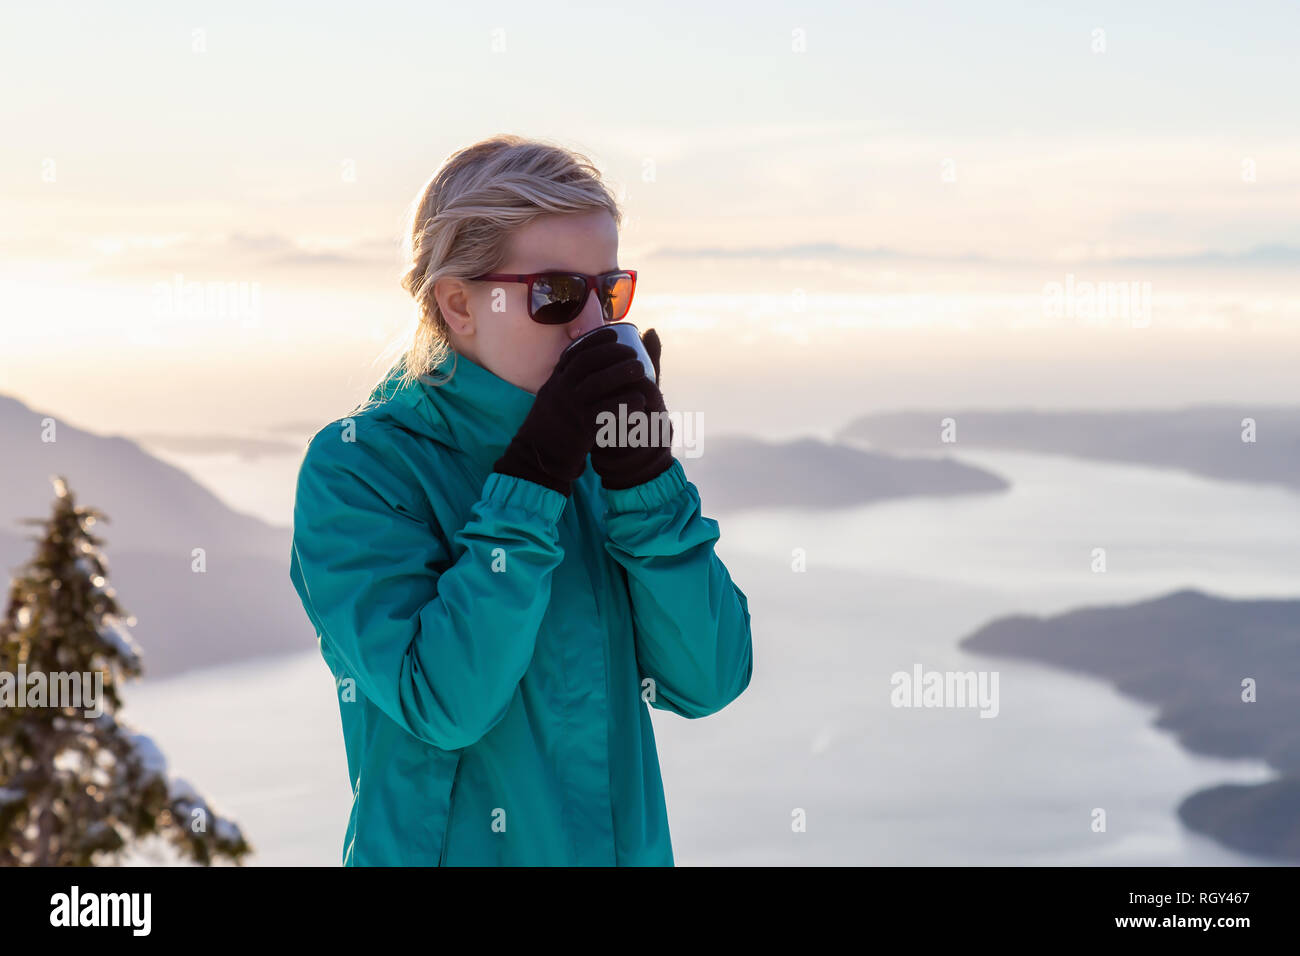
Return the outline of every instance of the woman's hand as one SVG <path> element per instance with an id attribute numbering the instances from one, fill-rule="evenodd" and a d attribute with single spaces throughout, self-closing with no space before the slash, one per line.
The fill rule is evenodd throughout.
<path id="1" fill-rule="evenodd" d="M 658 385 L 643 374 L 616 397 L 614 431 L 598 428 L 591 454 L 593 469 L 601 476 L 604 487 L 611 489 L 629 488 L 653 479 L 671 467 L 673 461 L 671 447 L 673 433 L 663 396 Z M 660 379 L 661 343 L 655 329 L 649 329 L 640 336 L 655 369 L 656 379 Z M 628 436 L 620 436 L 618 431 L 620 416 L 617 404 L 625 406 Z M 620 437 L 634 437 L 646 444 L 619 444 Z"/>
<path id="2" fill-rule="evenodd" d="M 602 411 L 617 413 L 618 404 L 637 378 L 645 379 L 643 368 L 631 347 L 618 343 L 614 333 L 601 330 L 562 354 L 550 376 L 537 393 L 529 413 L 500 459 L 494 465 L 494 470 L 541 484 L 568 495 L 573 482 L 585 471 L 587 456 L 595 439 L 596 420 Z"/>

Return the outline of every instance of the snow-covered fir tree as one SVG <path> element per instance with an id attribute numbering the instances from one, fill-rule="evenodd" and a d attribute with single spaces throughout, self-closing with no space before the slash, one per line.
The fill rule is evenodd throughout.
<path id="1" fill-rule="evenodd" d="M 123 679 L 141 676 L 142 658 L 116 601 L 100 539 L 89 530 L 105 516 L 94 508 L 78 507 L 64 477 L 55 476 L 55 503 L 49 519 L 24 519 L 43 528 L 34 557 L 15 573 L 0 630 L 0 865 L 101 865 L 118 863 L 125 852 L 145 839 L 162 838 L 184 859 L 207 865 L 220 861 L 240 863 L 252 850 L 237 824 L 218 815 L 186 780 L 170 775 L 166 759 L 152 740 L 118 719 Z"/>

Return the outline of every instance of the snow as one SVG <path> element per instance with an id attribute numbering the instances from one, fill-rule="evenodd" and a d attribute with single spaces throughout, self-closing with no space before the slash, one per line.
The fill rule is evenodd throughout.
<path id="1" fill-rule="evenodd" d="M 91 552 L 87 552 L 78 556 L 74 563 L 74 569 L 80 574 L 88 579 L 92 579 L 99 576 L 99 570 L 91 561 L 87 555 Z"/>
<path id="2" fill-rule="evenodd" d="M 200 809 L 211 819 L 215 837 L 219 840 L 233 844 L 241 840 L 242 832 L 238 826 L 231 821 L 218 815 L 208 804 L 187 779 L 178 776 L 170 778 L 168 786 L 169 799 L 175 804 L 180 803 L 187 814 L 194 809 Z"/>
<path id="3" fill-rule="evenodd" d="M 242 833 L 238 826 L 227 819 L 221 817 L 217 817 L 214 824 L 215 830 L 215 834 L 220 841 L 231 844 L 236 844 L 242 839 Z"/>
<path id="4" fill-rule="evenodd" d="M 182 802 L 194 807 L 200 807 L 205 805 L 203 800 L 188 780 L 180 777 L 174 777 L 169 780 L 168 793 L 169 799 L 174 802 Z"/>
<path id="5" fill-rule="evenodd" d="M 101 639 L 116 650 L 119 656 L 129 661 L 140 662 L 142 651 L 130 634 L 117 618 L 109 615 L 104 618 L 104 627 L 98 632 Z"/>
<path id="6" fill-rule="evenodd" d="M 153 739 L 147 735 L 140 733 L 128 733 L 127 739 L 133 749 L 136 759 L 147 774 L 151 776 L 164 776 L 167 770 L 167 761 L 165 756 Z"/>
<path id="7" fill-rule="evenodd" d="M 61 751 L 54 757 L 53 764 L 57 770 L 68 773 L 79 773 L 84 765 L 84 756 L 81 751 L 69 748 Z"/>

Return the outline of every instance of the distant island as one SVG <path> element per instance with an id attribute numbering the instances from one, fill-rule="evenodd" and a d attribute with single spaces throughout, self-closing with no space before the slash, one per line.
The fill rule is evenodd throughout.
<path id="1" fill-rule="evenodd" d="M 996 619 L 960 641 L 960 647 L 975 653 L 1034 661 L 1109 681 L 1124 695 L 1158 706 L 1156 726 L 1173 732 L 1182 746 L 1192 753 L 1228 758 L 1261 758 L 1282 775 L 1280 779 L 1259 784 L 1227 784 L 1199 791 L 1184 799 L 1177 810 L 1184 825 L 1238 851 L 1268 858 L 1300 861 L 1300 600 L 1226 599 L 1187 589 L 1135 604 L 1081 609 L 1050 617 L 1018 615 Z M 1243 702 L 1243 679 L 1254 679 L 1258 700 Z"/>
<path id="2" fill-rule="evenodd" d="M 914 495 L 944 495 L 998 492 L 1010 487 L 1004 479 L 980 467 L 951 460 L 938 461 L 927 457 L 905 457 L 809 438 L 771 443 L 742 435 L 720 435 L 705 442 L 705 455 L 691 459 L 681 449 L 675 450 L 689 477 L 700 488 L 711 509 L 731 511 L 767 507 L 837 508 Z M 131 437 L 144 446 L 166 452 L 197 454 L 235 454 L 248 461 L 263 456 L 302 455 L 304 442 L 217 434 L 178 435 L 158 433 L 137 433 Z"/>
<path id="3" fill-rule="evenodd" d="M 859 416 L 834 435 L 837 441 L 865 442 L 875 449 L 892 451 L 930 449 L 959 453 L 964 447 L 1045 453 L 1180 469 L 1213 479 L 1275 484 L 1300 491 L 1300 406 L 1240 405 L 1204 405 L 1172 410 L 1099 411 L 1055 411 L 954 409 L 884 412 Z M 941 422 L 949 418 L 955 423 L 956 442 L 941 442 Z M 1254 441 L 1243 441 L 1243 435 L 1249 427 L 1243 420 L 1253 421 Z"/>
<path id="4" fill-rule="evenodd" d="M 955 460 L 899 456 L 806 437 L 774 443 L 740 435 L 709 436 L 699 458 L 686 457 L 679 449 L 676 453 L 689 480 L 696 485 L 707 510 L 730 511 L 759 508 L 789 508 L 820 509 L 841 508 L 901 497 L 992 493 L 1006 491 L 1011 485 L 999 475 Z"/>
<path id="5" fill-rule="evenodd" d="M 125 611 L 138 619 L 131 632 L 144 651 L 147 679 L 254 658 L 311 650 L 317 641 L 288 578 L 291 530 L 235 511 L 186 472 L 150 454 L 142 441 L 164 442 L 173 451 L 284 455 L 291 444 L 212 435 L 196 436 L 192 443 L 156 435 L 129 438 L 95 434 L 31 408 L 14 397 L 0 395 L 0 441 L 11 453 L 0 476 L 0 565 L 6 577 L 33 553 L 32 530 L 18 519 L 47 517 L 53 496 L 49 474 L 65 473 L 79 504 L 101 508 L 109 522 L 96 530 L 104 538 L 111 582 Z M 1009 487 L 1005 480 L 985 470 L 952 461 L 901 457 L 808 439 L 773 444 L 735 435 L 710 438 L 703 457 L 682 459 L 688 478 L 700 487 L 707 511 L 772 506 L 833 508 L 904 496 L 999 492 Z M 42 440 L 47 417 L 57 429 L 54 441 Z M 195 571 L 196 549 L 202 549 L 203 571 Z"/>

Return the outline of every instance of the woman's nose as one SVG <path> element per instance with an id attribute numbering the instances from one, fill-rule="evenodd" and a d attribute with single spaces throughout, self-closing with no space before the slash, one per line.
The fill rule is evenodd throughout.
<path id="1" fill-rule="evenodd" d="M 593 293 L 589 297 L 581 313 L 570 324 L 571 339 L 575 339 L 588 332 L 601 327 L 605 324 L 599 297 Z"/>

